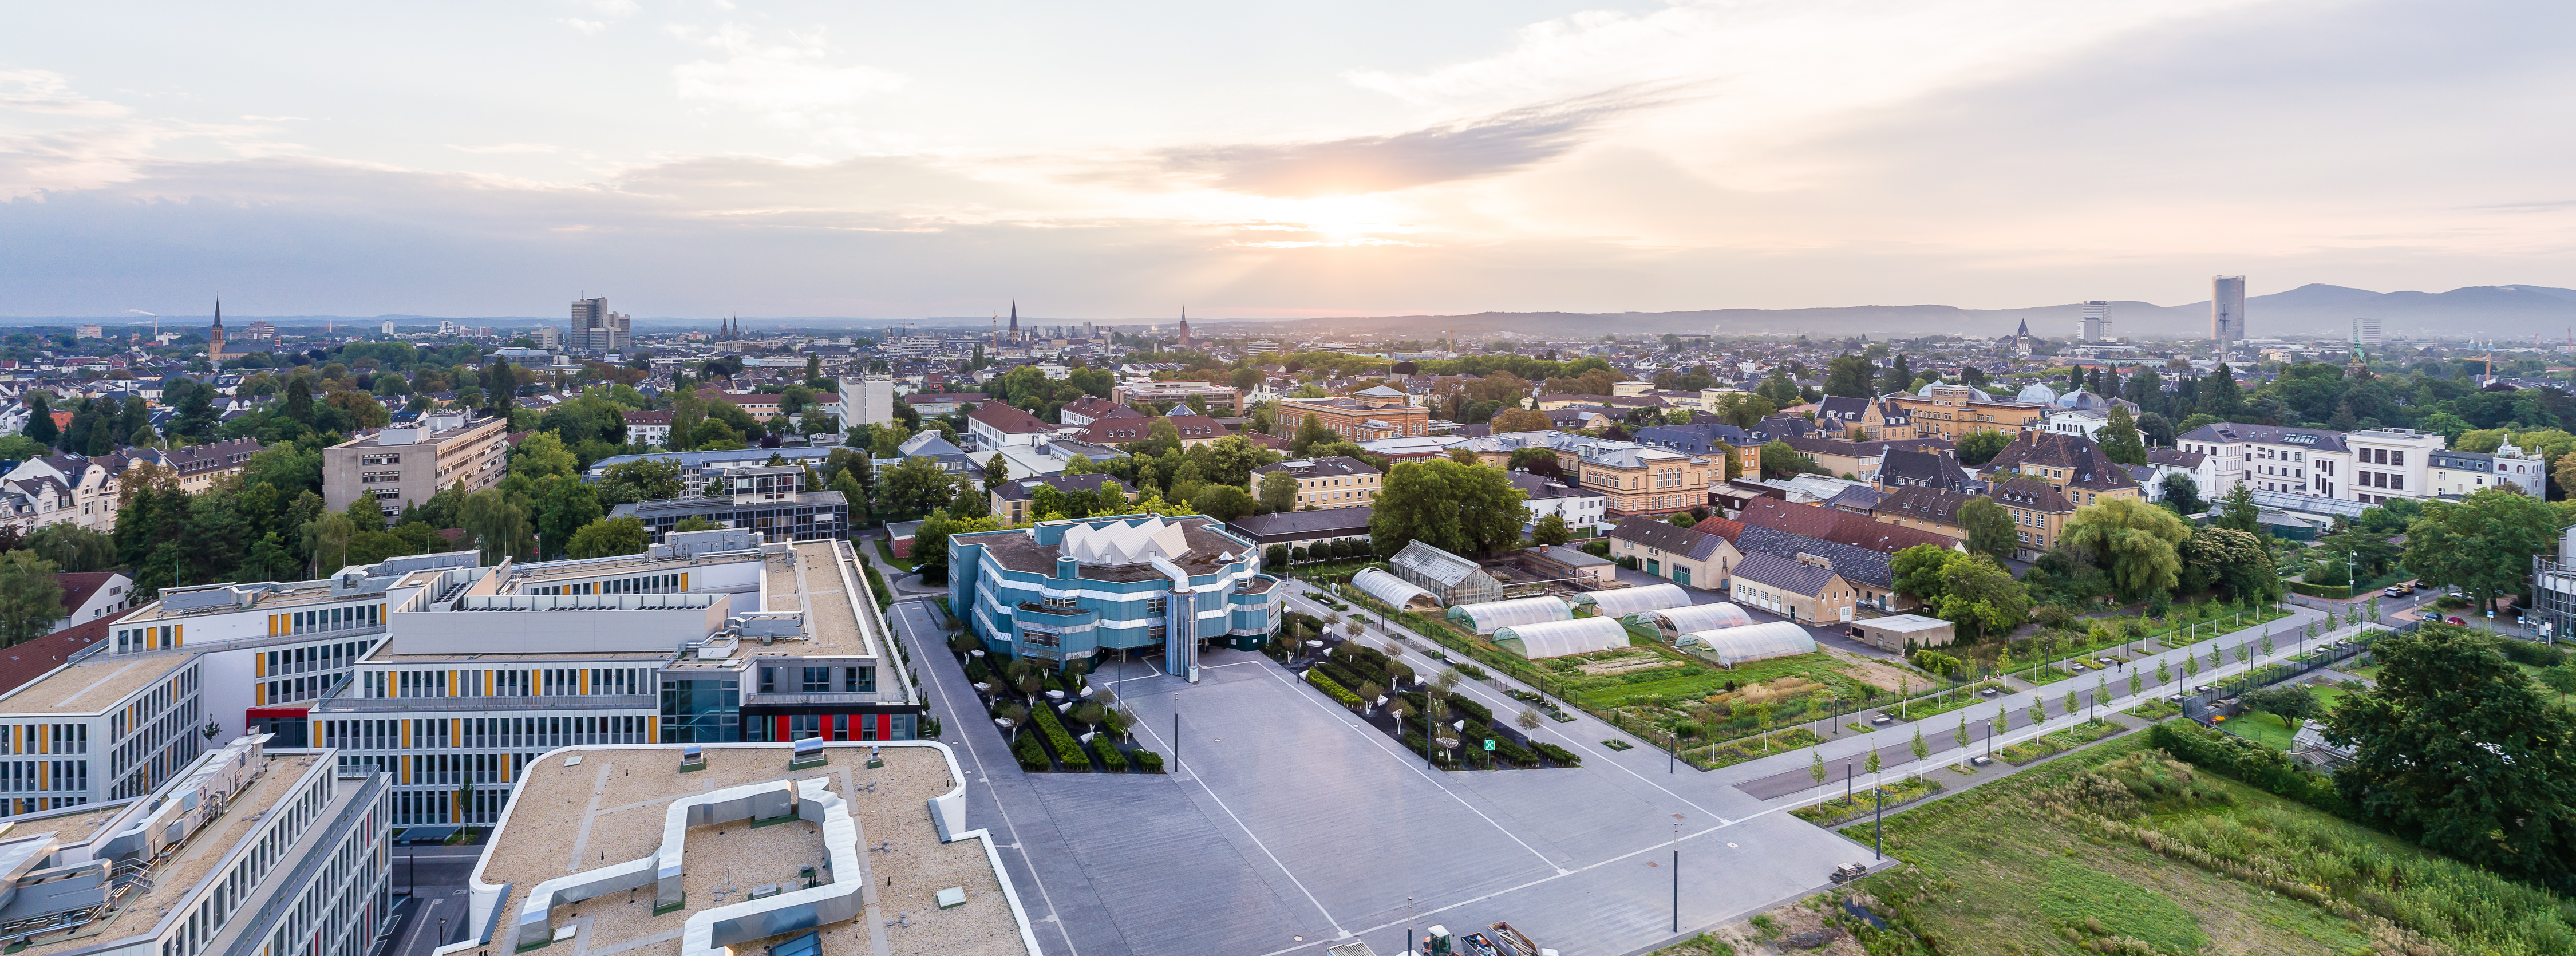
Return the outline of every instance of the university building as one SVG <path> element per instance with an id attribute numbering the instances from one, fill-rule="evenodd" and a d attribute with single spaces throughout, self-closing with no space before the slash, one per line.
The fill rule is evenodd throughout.
<path id="1" fill-rule="evenodd" d="M 1351 395 L 1320 398 L 1281 398 L 1275 416 L 1282 435 L 1294 435 L 1310 415 L 1318 419 L 1327 431 L 1343 439 L 1358 442 L 1429 435 L 1429 410 L 1411 405 L 1407 394 L 1380 384 Z"/>

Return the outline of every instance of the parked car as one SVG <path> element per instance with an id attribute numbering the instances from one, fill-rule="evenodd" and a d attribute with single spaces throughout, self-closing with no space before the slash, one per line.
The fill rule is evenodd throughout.
<path id="1" fill-rule="evenodd" d="M 2401 597 L 2411 593 L 2412 589 L 2402 585 L 2389 586 L 2383 590 L 2384 595 L 2391 597 Z"/>
<path id="2" fill-rule="evenodd" d="M 2449 616 L 2447 619 L 2448 623 L 2455 625 L 2463 626 L 2467 626 L 2467 621 L 2458 616 Z"/>

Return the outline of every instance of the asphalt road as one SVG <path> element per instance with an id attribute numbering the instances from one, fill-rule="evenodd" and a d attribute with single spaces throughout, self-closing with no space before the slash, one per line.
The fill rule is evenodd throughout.
<path id="1" fill-rule="evenodd" d="M 386 956 L 430 956 L 442 943 L 465 937 L 469 910 L 467 886 L 473 867 L 484 849 L 481 845 L 450 846 L 395 847 L 391 853 L 392 879 L 397 892 L 409 887 L 419 900 Z"/>

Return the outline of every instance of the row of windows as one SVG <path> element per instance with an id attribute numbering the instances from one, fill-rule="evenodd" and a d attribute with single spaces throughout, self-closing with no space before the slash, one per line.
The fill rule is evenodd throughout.
<path id="1" fill-rule="evenodd" d="M 653 693 L 653 668 L 557 668 L 520 670 L 410 670 L 362 672 L 362 698 L 455 697 L 506 697 L 594 695 L 627 696 Z"/>
<path id="2" fill-rule="evenodd" d="M 760 674 L 760 693 L 780 693 L 782 688 L 793 688 L 790 692 L 813 693 L 850 692 L 870 692 L 874 690 L 874 667 L 861 667 L 804 666 L 800 667 L 762 667 Z M 835 681 L 835 669 L 841 672 Z"/>
<path id="3" fill-rule="evenodd" d="M 266 652 L 261 657 L 260 676 L 277 676 L 348 668 L 377 642 L 369 640 L 283 649 Z"/>
<path id="4" fill-rule="evenodd" d="M 84 723 L 0 725 L 0 754 L 88 754 L 88 726 Z"/>
<path id="5" fill-rule="evenodd" d="M 287 635 L 373 628 L 383 626 L 384 609 L 380 603 L 322 608 L 270 615 L 270 635 Z"/>
<path id="6" fill-rule="evenodd" d="M 46 791 L 87 791 L 89 787 L 89 760 L 21 760 L 17 761 L 0 761 L 0 791 L 11 792 Z"/>
<path id="7" fill-rule="evenodd" d="M 353 719 L 316 721 L 321 746 L 353 751 L 365 751 L 530 748 L 540 752 L 562 746 L 653 743 L 650 715 L 578 715 L 562 716 L 401 719 Z M 383 768 L 392 773 L 396 766 L 388 764 Z"/>
<path id="8" fill-rule="evenodd" d="M 183 640 L 182 625 L 164 625 L 151 627 L 116 629 L 115 634 L 115 653 L 121 654 L 135 652 L 180 647 Z"/>
<path id="9" fill-rule="evenodd" d="M 542 586 L 527 589 L 525 593 L 557 595 L 601 595 L 679 593 L 685 591 L 685 575 L 681 573 L 670 573 L 597 581 Z"/>

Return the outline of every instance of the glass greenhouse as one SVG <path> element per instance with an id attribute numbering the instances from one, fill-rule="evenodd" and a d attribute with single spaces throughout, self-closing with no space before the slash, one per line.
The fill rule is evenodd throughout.
<path id="1" fill-rule="evenodd" d="M 1816 652 L 1817 645 L 1812 635 L 1805 627 L 1791 622 L 1778 621 L 1685 634 L 1676 644 L 1679 648 L 1731 668 L 1751 661 Z"/>
<path id="2" fill-rule="evenodd" d="M 1654 625 L 1664 639 L 1669 641 L 1690 633 L 1745 626 L 1754 623 L 1749 614 L 1735 604 L 1726 602 L 1654 610 L 1638 615 L 1638 623 Z"/>
<path id="3" fill-rule="evenodd" d="M 1572 608 L 1565 600 L 1553 597 L 1539 597 L 1452 606 L 1447 615 L 1448 620 L 1466 623 L 1474 633 L 1490 634 L 1504 627 L 1552 621 L 1564 621 L 1572 618 Z"/>
<path id="4" fill-rule="evenodd" d="M 1629 646 L 1630 642 L 1626 628 L 1614 617 L 1590 617 L 1507 626 L 1495 632 L 1493 638 L 1497 645 L 1531 659 L 1541 659 L 1593 652 Z"/>
<path id="5" fill-rule="evenodd" d="M 1390 607 L 1403 611 L 1432 610 L 1441 607 L 1438 598 L 1422 588 L 1379 568 L 1367 568 L 1353 576 L 1349 584 Z"/>
<path id="6" fill-rule="evenodd" d="M 1588 593 L 1598 615 L 1622 618 L 1660 609 L 1688 606 L 1692 600 L 1689 594 L 1679 585 L 1667 583 L 1599 591 Z"/>

